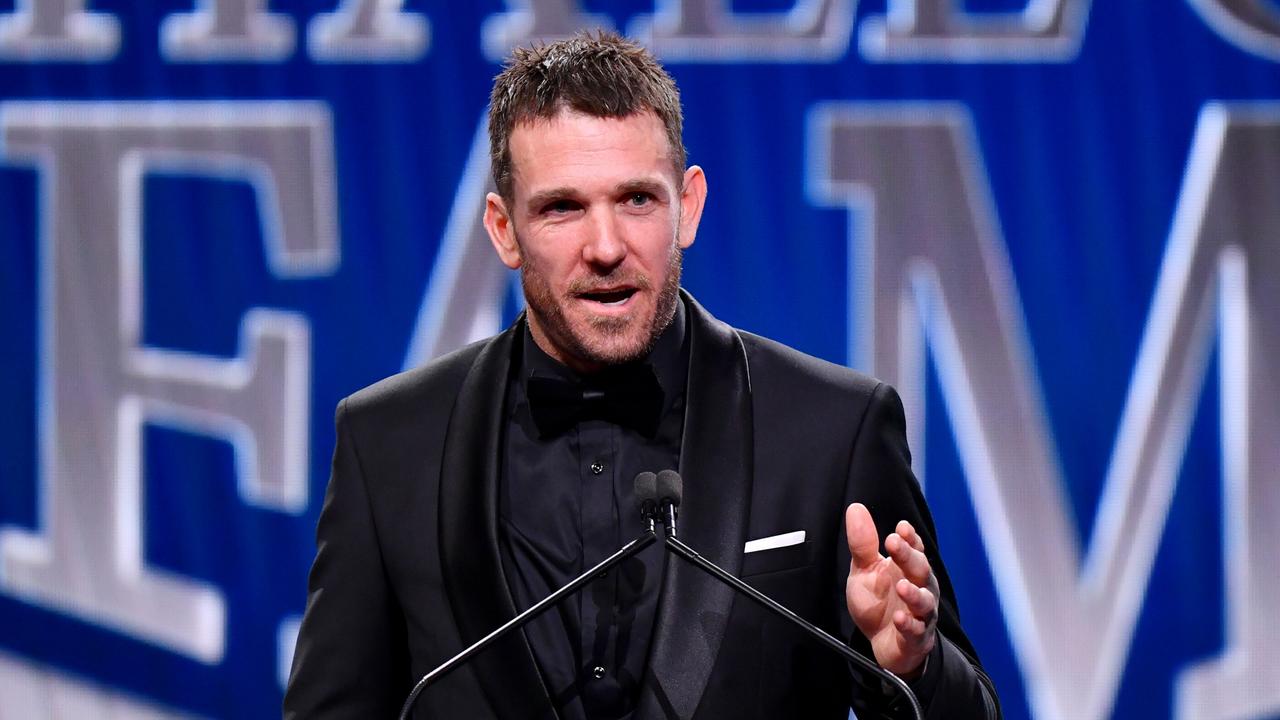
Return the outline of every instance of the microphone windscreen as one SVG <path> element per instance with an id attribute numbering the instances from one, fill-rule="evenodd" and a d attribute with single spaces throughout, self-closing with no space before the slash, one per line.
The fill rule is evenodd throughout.
<path id="1" fill-rule="evenodd" d="M 645 471 L 638 474 L 634 480 L 634 491 L 636 503 L 641 506 L 646 502 L 656 502 L 658 498 L 657 491 L 657 476 L 652 472 Z"/>
<path id="2" fill-rule="evenodd" d="M 657 489 L 657 495 L 660 500 L 668 500 L 674 505 L 679 506 L 682 498 L 682 480 L 680 475 L 676 471 L 668 469 L 658 473 L 656 481 Z"/>

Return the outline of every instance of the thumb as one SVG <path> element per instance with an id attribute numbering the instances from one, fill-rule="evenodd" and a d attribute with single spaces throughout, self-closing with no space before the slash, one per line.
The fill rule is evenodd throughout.
<path id="1" fill-rule="evenodd" d="M 847 508 L 845 516 L 846 535 L 854 567 L 861 569 L 874 565 L 882 559 L 878 549 L 879 543 L 876 527 L 868 509 L 862 503 L 853 503 Z"/>

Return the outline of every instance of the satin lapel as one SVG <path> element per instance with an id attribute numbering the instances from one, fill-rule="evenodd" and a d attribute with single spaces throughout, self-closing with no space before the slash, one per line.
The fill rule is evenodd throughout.
<path id="1" fill-rule="evenodd" d="M 689 296 L 682 292 L 690 317 L 690 361 L 680 467 L 684 495 L 679 514 L 679 537 L 703 556 L 737 576 L 741 569 L 753 475 L 753 442 L 750 382 L 744 347 L 734 330 L 711 316 Z M 715 663 L 734 596 L 732 590 L 676 556 L 669 556 L 648 667 L 637 718 L 692 718 Z"/>
<path id="2" fill-rule="evenodd" d="M 452 610 L 464 646 L 472 644 L 517 614 L 500 562 L 497 526 L 497 498 L 499 463 L 504 426 L 504 402 L 514 343 L 519 341 L 524 323 L 519 322 L 488 344 L 480 353 L 460 390 L 447 432 L 440 482 L 439 519 L 443 574 Z M 471 659 L 471 666 L 497 716 L 504 718 L 533 718 L 556 717 L 523 633 L 517 632 Z"/>

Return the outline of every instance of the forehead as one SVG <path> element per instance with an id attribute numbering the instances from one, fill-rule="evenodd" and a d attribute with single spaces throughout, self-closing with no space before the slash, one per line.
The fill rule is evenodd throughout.
<path id="1" fill-rule="evenodd" d="M 639 178 L 670 179 L 672 175 L 672 153 L 662 122 L 653 111 L 645 111 L 618 118 L 600 118 L 568 109 L 563 109 L 552 118 L 538 118 L 518 123 L 512 131 L 509 142 L 516 195 L 530 193 L 551 187 L 571 187 L 586 190 L 596 187 L 611 187 L 619 183 Z"/>

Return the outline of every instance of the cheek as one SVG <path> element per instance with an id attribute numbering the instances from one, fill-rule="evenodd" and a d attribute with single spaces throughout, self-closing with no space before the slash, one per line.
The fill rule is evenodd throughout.
<path id="1" fill-rule="evenodd" d="M 668 247 L 674 242 L 679 230 L 678 216 L 663 212 L 653 212 L 648 214 L 627 217 L 621 225 L 633 251 L 649 253 L 653 248 Z"/>
<path id="2" fill-rule="evenodd" d="M 555 267 L 557 255 L 563 255 L 563 248 L 568 244 L 559 227 L 542 225 L 536 222 L 530 222 L 518 238 L 522 255 L 543 268 Z"/>
<path id="3" fill-rule="evenodd" d="M 553 286 L 557 286 L 563 283 L 574 267 L 573 257 L 568 252 L 548 252 L 546 248 L 541 247 L 535 250 L 525 249 L 523 256 L 527 270 L 536 273 L 544 282 Z"/>
<path id="4" fill-rule="evenodd" d="M 676 251 L 678 236 L 677 228 L 663 224 L 660 228 L 656 226 L 650 229 L 650 232 L 644 243 L 638 250 L 637 254 L 648 272 L 653 273 L 664 272 L 669 265 L 672 254 Z"/>

